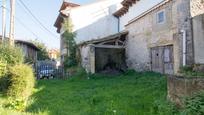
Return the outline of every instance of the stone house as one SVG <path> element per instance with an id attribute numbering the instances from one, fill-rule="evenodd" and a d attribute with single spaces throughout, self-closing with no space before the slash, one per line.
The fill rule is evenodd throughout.
<path id="1" fill-rule="evenodd" d="M 139 71 L 152 71 L 169 74 L 177 73 L 182 66 L 197 64 L 204 64 L 204 52 L 202 51 L 204 48 L 204 0 L 124 0 L 122 1 L 116 0 L 117 2 L 121 2 L 122 6 L 118 10 L 114 12 L 112 16 L 108 14 L 113 20 L 105 25 L 98 20 L 88 22 L 86 26 L 95 25 L 90 28 L 84 28 L 82 33 L 79 28 L 75 31 L 80 34 L 75 40 L 82 40 L 78 44 L 80 48 L 80 52 L 82 59 L 82 66 L 89 72 L 94 73 L 101 69 L 106 67 L 105 65 L 111 65 L 117 68 L 123 68 L 124 62 L 127 67 Z M 106 31 L 102 36 L 98 33 Z M 80 21 L 74 19 L 76 23 Z M 111 33 L 110 29 L 114 29 Z M 111 25 L 110 23 L 115 23 Z M 103 67 L 99 65 L 104 65 Z M 69 16 L 73 16 L 69 14 Z"/>
<path id="2" fill-rule="evenodd" d="M 125 30 L 129 32 L 126 43 L 126 58 L 127 66 L 138 71 L 148 71 L 150 70 L 162 73 L 170 74 L 177 73 L 182 66 L 190 65 L 195 64 L 204 64 L 204 52 L 202 51 L 204 48 L 204 1 L 202 0 L 144 0 L 124 0 L 122 3 L 123 7 L 113 14 L 120 19 L 120 31 Z"/>

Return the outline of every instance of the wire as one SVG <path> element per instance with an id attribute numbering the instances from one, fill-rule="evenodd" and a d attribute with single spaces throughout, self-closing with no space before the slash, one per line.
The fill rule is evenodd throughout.
<path id="1" fill-rule="evenodd" d="M 19 0 L 19 1 L 30 15 L 34 18 L 36 22 L 38 22 L 39 25 L 50 34 L 54 37 L 56 38 L 58 37 L 54 34 L 47 28 L 41 23 L 42 22 L 38 20 L 38 19 L 32 12 L 25 4 L 22 0 Z"/>
<path id="2" fill-rule="evenodd" d="M 28 25 L 27 27 L 18 17 L 15 17 L 18 22 L 26 29 L 32 33 L 36 38 L 39 38 L 37 34 L 35 34 L 29 27 L 28 29 Z"/>
<path id="3" fill-rule="evenodd" d="M 27 26 L 20 20 L 21 19 L 15 16 L 15 18 L 19 23 L 20 25 L 21 23 L 21 27 L 22 26 L 28 31 L 33 34 L 36 38 L 39 38 L 37 34 L 36 34 Z M 2 8 L 4 8 L 9 12 L 11 11 L 7 8 L 2 6 Z"/>

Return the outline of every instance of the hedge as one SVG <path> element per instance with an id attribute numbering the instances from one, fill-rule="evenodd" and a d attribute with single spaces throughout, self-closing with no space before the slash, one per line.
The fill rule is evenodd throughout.
<path id="1" fill-rule="evenodd" d="M 34 86 L 35 80 L 32 68 L 30 66 L 23 64 L 18 64 L 20 65 L 16 65 L 12 67 L 10 67 L 9 72 L 9 79 L 10 85 L 7 92 L 7 95 L 16 99 L 21 100 L 27 100 L 30 95 L 32 94 L 32 90 Z"/>
<path id="2" fill-rule="evenodd" d="M 12 65 L 19 64 L 24 62 L 24 57 L 22 52 L 20 48 L 14 46 L 10 46 L 7 44 L 1 44 L 0 47 L 0 55 L 1 59 L 6 61 L 8 65 Z"/>

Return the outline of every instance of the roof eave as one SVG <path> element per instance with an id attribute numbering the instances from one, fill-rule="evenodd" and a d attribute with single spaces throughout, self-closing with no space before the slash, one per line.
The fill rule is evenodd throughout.
<path id="1" fill-rule="evenodd" d="M 78 44 L 78 46 L 81 46 L 85 44 L 92 44 L 100 42 L 104 42 L 104 41 L 116 39 L 118 36 L 122 35 L 126 35 L 130 32 L 126 31 L 122 31 L 124 32 L 121 32 L 111 35 L 98 39 L 95 39 L 83 42 Z"/>
<path id="2" fill-rule="evenodd" d="M 115 17 L 120 17 L 127 13 L 129 9 L 129 7 L 130 7 L 138 1 L 141 1 L 139 0 L 124 0 L 120 3 L 124 6 L 121 8 L 113 14 Z"/>
<path id="3" fill-rule="evenodd" d="M 15 43 L 20 43 L 25 44 L 31 47 L 37 51 L 40 51 L 40 49 L 34 44 L 30 42 L 21 40 L 15 40 Z"/>

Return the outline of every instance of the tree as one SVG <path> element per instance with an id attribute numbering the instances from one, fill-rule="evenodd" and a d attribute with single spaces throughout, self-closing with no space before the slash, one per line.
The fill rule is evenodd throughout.
<path id="1" fill-rule="evenodd" d="M 38 55 L 37 59 L 39 60 L 43 60 L 50 59 L 49 56 L 47 49 L 47 48 L 44 43 L 39 42 L 38 40 L 35 40 L 31 42 L 33 43 L 37 46 L 40 51 L 38 51 L 37 55 Z"/>
<path id="2" fill-rule="evenodd" d="M 73 27 L 70 19 L 68 19 L 64 21 L 63 29 L 66 31 L 63 33 L 63 38 L 64 38 L 67 50 L 67 55 L 65 57 L 64 66 L 65 68 L 69 68 L 77 65 L 78 64 L 77 62 L 77 58 L 76 54 L 77 50 L 77 45 L 74 38 L 75 38 L 76 34 L 76 33 L 73 32 L 72 27 Z"/>

